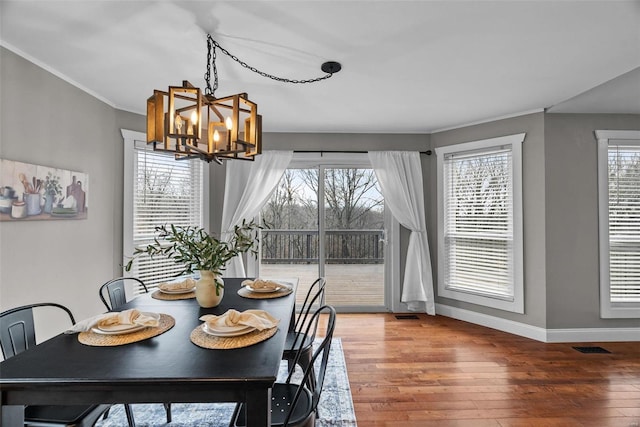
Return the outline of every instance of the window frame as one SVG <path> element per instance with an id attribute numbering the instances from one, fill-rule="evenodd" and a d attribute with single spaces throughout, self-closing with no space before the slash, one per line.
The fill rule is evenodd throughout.
<path id="1" fill-rule="evenodd" d="M 438 296 L 512 312 L 524 314 L 524 285 L 523 262 L 523 213 L 522 204 L 523 196 L 522 173 L 522 143 L 525 139 L 526 133 L 515 134 L 440 147 L 435 148 L 437 169 L 437 216 L 438 234 L 437 238 L 438 250 Z M 446 263 L 445 248 L 445 188 L 446 184 L 444 171 L 446 155 L 489 151 L 510 145 L 512 158 L 512 174 L 511 178 L 513 211 L 513 265 L 511 279 L 513 286 L 513 299 L 475 293 L 447 288 L 446 278 L 448 267 Z"/>
<path id="2" fill-rule="evenodd" d="M 133 190 L 135 162 L 136 158 L 135 151 L 136 146 L 147 148 L 152 151 L 152 147 L 146 143 L 146 133 L 121 129 L 124 144 L 123 197 L 123 207 L 122 272 L 122 276 L 131 276 L 135 273 L 125 271 L 124 266 L 128 263 L 130 255 L 133 253 L 134 247 L 133 241 L 134 219 L 134 197 Z M 208 165 L 203 165 L 202 202 L 202 226 L 205 230 L 209 230 L 209 169 Z M 155 286 L 147 284 L 147 288 Z M 169 157 L 173 154 L 167 154 Z M 154 154 L 161 154 L 157 152 Z"/>
<path id="3" fill-rule="evenodd" d="M 598 164 L 598 178 L 599 256 L 600 275 L 599 279 L 600 297 L 600 318 L 638 318 L 640 311 L 640 303 L 612 303 L 610 299 L 609 242 L 609 203 L 608 180 L 608 150 L 610 145 L 640 145 L 640 131 L 626 130 L 595 130 L 598 148 L 597 160 Z"/>

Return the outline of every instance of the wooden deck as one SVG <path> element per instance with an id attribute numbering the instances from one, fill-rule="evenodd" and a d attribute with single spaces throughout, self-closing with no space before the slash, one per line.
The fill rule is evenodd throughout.
<path id="1" fill-rule="evenodd" d="M 327 281 L 325 293 L 325 303 L 338 307 L 350 306 L 367 307 L 384 307 L 384 264 L 330 264 L 325 267 L 325 277 Z M 263 264 L 260 268 L 260 277 L 299 277 L 298 297 L 297 303 L 302 304 L 309 286 L 318 278 L 318 266 L 314 264 Z"/>

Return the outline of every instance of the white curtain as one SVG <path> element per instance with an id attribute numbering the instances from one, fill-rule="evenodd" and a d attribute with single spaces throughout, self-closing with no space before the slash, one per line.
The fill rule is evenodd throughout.
<path id="1" fill-rule="evenodd" d="M 407 254 L 401 301 L 407 304 L 409 311 L 425 311 L 429 314 L 435 315 L 435 311 L 432 272 L 426 226 L 426 218 L 424 204 L 423 179 L 419 152 L 387 151 L 373 151 L 368 154 L 378 180 L 386 204 L 397 221 L 411 231 Z"/>
<path id="2" fill-rule="evenodd" d="M 242 161 L 228 161 L 226 165 L 226 174 L 221 231 L 222 229 L 221 239 L 227 241 L 232 237 L 234 226 L 240 224 L 243 219 L 250 220 L 255 217 L 272 194 L 293 157 L 293 151 L 267 151 L 256 157 L 254 162 Z M 244 263 L 242 257 L 238 256 L 229 261 L 224 273 L 225 277 L 246 277 Z"/>

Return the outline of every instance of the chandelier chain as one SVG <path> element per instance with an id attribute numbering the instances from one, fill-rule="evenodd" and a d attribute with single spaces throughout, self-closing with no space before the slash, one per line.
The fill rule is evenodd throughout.
<path id="1" fill-rule="evenodd" d="M 298 84 L 315 83 L 332 77 L 333 73 L 328 73 L 323 76 L 315 78 L 302 80 L 296 79 L 292 79 L 275 76 L 259 70 L 243 61 L 225 49 L 209 35 L 207 37 L 208 52 L 207 59 L 207 71 L 205 75 L 205 80 L 207 83 L 206 94 L 214 95 L 215 91 L 218 87 L 218 79 L 217 68 L 215 63 L 216 57 L 216 48 L 220 49 L 222 53 L 228 56 L 234 61 L 238 63 L 243 67 L 263 77 L 269 78 L 280 82 Z M 213 66 L 214 76 L 214 84 L 212 88 L 210 82 L 211 72 L 211 66 Z"/>
<path id="2" fill-rule="evenodd" d="M 207 70 L 205 74 L 205 81 L 207 85 L 205 89 L 205 94 L 213 96 L 218 87 L 218 77 L 216 63 L 215 64 L 216 56 L 215 48 L 211 43 L 215 41 L 209 36 L 208 37 L 207 44 L 208 48 L 207 61 Z M 211 75 L 211 67 L 213 64 L 214 78 L 214 84 L 212 88 L 210 81 Z"/>

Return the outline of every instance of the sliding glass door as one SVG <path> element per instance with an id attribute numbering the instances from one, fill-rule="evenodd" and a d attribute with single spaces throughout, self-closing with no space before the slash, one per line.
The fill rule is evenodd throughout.
<path id="1" fill-rule="evenodd" d="M 325 277 L 327 282 L 324 302 L 344 311 L 386 311 L 385 260 L 386 250 L 385 227 L 388 220 L 384 207 L 384 200 L 379 190 L 375 174 L 371 168 L 357 164 L 350 166 L 341 164 L 337 166 L 319 163 L 315 165 L 292 166 L 283 177 L 280 184 L 262 211 L 262 218 L 269 227 L 262 234 L 259 276 L 264 277 L 296 277 L 300 278 L 299 303 L 303 300 L 308 286 L 318 277 Z"/>
<path id="2" fill-rule="evenodd" d="M 384 201 L 380 193 L 373 170 L 360 168 L 321 168 L 324 179 L 320 194 L 324 194 L 321 219 L 322 241 L 324 245 L 323 261 L 324 275 L 327 280 L 326 303 L 336 306 L 350 306 L 381 307 L 385 305 L 384 294 Z"/>

